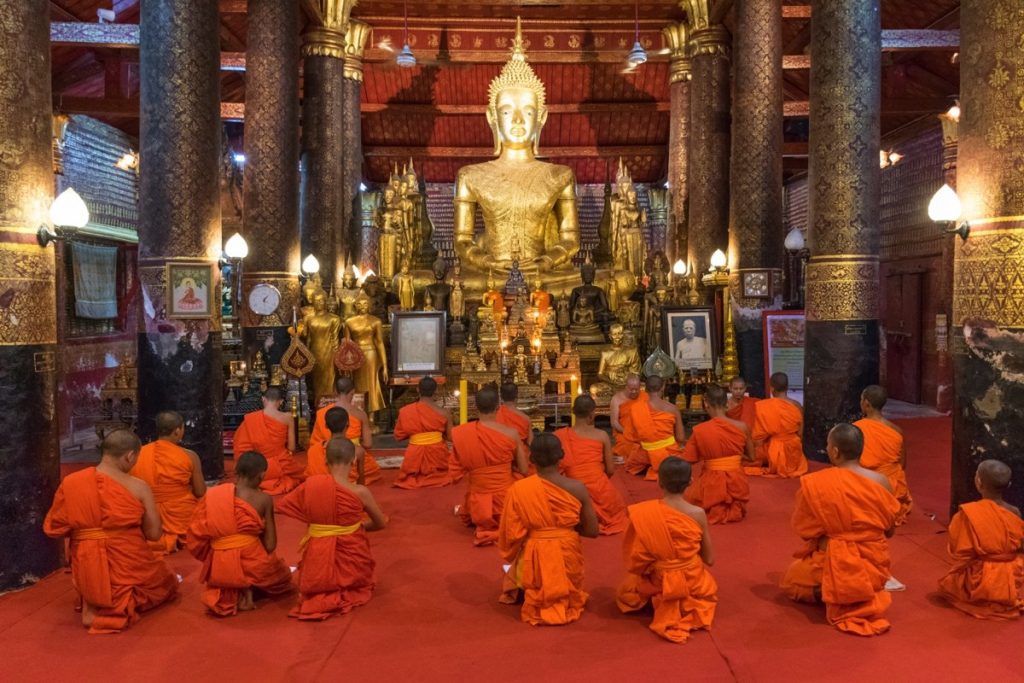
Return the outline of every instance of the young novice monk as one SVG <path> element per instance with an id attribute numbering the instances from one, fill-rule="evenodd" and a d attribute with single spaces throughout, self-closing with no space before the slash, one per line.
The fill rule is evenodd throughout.
<path id="1" fill-rule="evenodd" d="M 803 451 L 802 439 L 803 427 L 803 413 L 801 405 L 788 397 L 788 376 L 784 373 L 775 373 L 770 377 L 771 397 L 755 404 L 755 425 L 752 435 L 754 441 L 756 464 L 746 469 L 748 474 L 794 478 L 807 473 L 808 464 Z"/>
<path id="2" fill-rule="evenodd" d="M 235 465 L 235 483 L 225 483 L 210 489 L 198 505 L 188 530 L 187 549 L 202 565 L 198 579 L 206 585 L 200 599 L 214 615 L 233 616 L 239 611 L 254 609 L 254 589 L 267 594 L 281 594 L 291 590 L 291 573 L 288 566 L 274 554 L 277 542 L 272 498 L 260 490 L 260 483 L 267 470 L 267 461 L 260 453 L 249 451 L 241 455 Z"/>
<path id="3" fill-rule="evenodd" d="M 347 434 L 350 421 L 348 413 L 345 409 L 332 404 L 326 408 L 324 414 L 320 417 L 322 426 L 318 435 L 327 435 L 323 440 L 315 440 L 311 437 L 307 453 L 306 477 L 315 474 L 329 474 L 326 456 L 327 445 L 333 440 L 341 439 L 348 440 Z M 364 449 L 357 445 L 356 450 L 355 468 L 357 472 L 357 481 L 364 464 Z"/>
<path id="4" fill-rule="evenodd" d="M 353 380 L 348 377 L 341 377 L 334 382 L 337 395 L 334 403 L 321 409 L 317 412 L 310 438 L 310 444 L 323 443 L 332 438 L 332 434 L 325 421 L 326 415 L 329 410 L 336 407 L 344 410 L 348 418 L 348 426 L 346 435 L 356 447 L 356 464 L 351 470 L 352 482 L 363 484 L 370 484 L 382 478 L 382 471 L 369 449 L 372 445 L 372 432 L 369 419 L 365 412 L 354 405 L 355 387 Z M 327 469 L 325 464 L 323 468 L 311 473 L 326 474 Z"/>
<path id="5" fill-rule="evenodd" d="M 644 478 L 653 481 L 657 479 L 657 473 L 661 460 L 670 456 L 679 456 L 683 453 L 682 446 L 686 438 L 682 418 L 678 409 L 663 398 L 665 383 L 660 376 L 649 376 L 645 383 L 647 402 L 636 401 L 630 402 L 629 413 L 631 422 L 640 440 L 642 449 L 651 463 Z M 633 471 L 628 461 L 626 467 L 628 471 Z"/>
<path id="6" fill-rule="evenodd" d="M 626 613 L 640 610 L 649 602 L 653 603 L 654 617 L 649 629 L 667 640 L 678 643 L 686 642 L 691 631 L 710 627 L 714 617 L 717 600 L 717 584 L 705 567 L 714 565 L 714 557 L 706 516 L 702 509 L 687 502 L 681 494 L 690 482 L 691 470 L 690 464 L 673 456 L 662 461 L 658 473 L 658 482 L 664 498 L 634 504 L 629 507 L 630 524 L 624 540 L 627 575 L 618 590 L 617 601 L 620 610 Z"/>
<path id="7" fill-rule="evenodd" d="M 1024 610 L 1024 548 L 1024 526 L 1018 509 L 1003 500 L 1004 493 L 1010 484 L 1011 470 L 1005 463 L 992 459 L 982 461 L 977 469 L 974 483 L 983 500 L 962 504 L 949 525 L 949 552 L 956 564 L 939 583 L 940 590 L 953 606 L 977 618 L 999 620 L 1019 618 Z"/>
<path id="8" fill-rule="evenodd" d="M 387 520 L 367 487 L 351 483 L 351 468 L 355 455 L 355 446 L 349 441 L 335 439 L 327 444 L 327 458 L 330 474 L 313 476 L 280 502 L 278 512 L 308 525 L 307 533 L 300 543 L 301 557 L 298 570 L 299 603 L 289 614 L 301 620 L 324 620 L 335 614 L 343 614 L 369 601 L 375 585 L 373 574 L 375 566 L 366 532 L 384 529 Z M 362 519 L 365 511 L 370 520 Z"/>
<path id="9" fill-rule="evenodd" d="M 756 418 L 756 406 L 758 399 L 746 396 L 747 386 L 745 379 L 740 376 L 735 376 L 729 381 L 729 394 L 726 417 L 744 422 L 752 434 Z"/>
<path id="10" fill-rule="evenodd" d="M 432 377 L 424 377 L 418 384 L 419 400 L 400 409 L 393 436 L 398 440 L 408 440 L 409 444 L 406 449 L 399 474 L 393 486 L 404 489 L 439 487 L 452 483 L 449 468 L 450 453 L 446 442 L 451 440 L 451 417 L 448 411 L 435 403 L 434 398 L 438 384 Z"/>
<path id="11" fill-rule="evenodd" d="M 887 391 L 879 385 L 870 385 L 863 390 L 860 403 L 864 418 L 854 423 L 864 434 L 864 451 L 861 457 L 861 466 L 879 472 L 888 478 L 894 494 L 900 502 L 901 507 L 897 519 L 897 525 L 903 524 L 912 506 L 912 499 L 910 495 L 905 472 L 906 456 L 903 433 L 897 426 L 882 416 L 882 410 L 887 400 Z"/>
<path id="12" fill-rule="evenodd" d="M 268 470 L 261 484 L 262 490 L 272 495 L 284 494 L 294 488 L 302 481 L 302 466 L 293 456 L 296 446 L 296 427 L 292 415 L 282 409 L 285 397 L 281 389 L 271 386 L 263 394 L 263 409 L 248 413 L 234 435 L 233 452 L 236 458 L 248 451 L 255 451 L 264 455 L 268 462 Z"/>
<path id="13" fill-rule="evenodd" d="M 505 562 L 511 564 L 504 577 L 501 602 L 512 605 L 523 591 L 522 620 L 533 625 L 570 623 L 581 617 L 588 595 L 583 589 L 583 556 L 580 535 L 593 538 L 599 534 L 598 522 L 585 486 L 560 474 L 559 463 L 563 456 L 560 441 L 551 433 L 540 433 L 532 440 L 530 458 L 538 472 L 513 484 L 507 493 L 499 531 L 498 545 Z"/>

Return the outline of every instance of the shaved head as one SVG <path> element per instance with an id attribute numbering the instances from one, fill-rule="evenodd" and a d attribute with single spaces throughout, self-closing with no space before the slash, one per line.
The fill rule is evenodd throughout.
<path id="1" fill-rule="evenodd" d="M 563 458 L 564 454 L 560 440 L 549 432 L 542 432 L 535 437 L 530 446 L 530 461 L 534 463 L 537 467 L 551 467 L 557 465 Z"/>
<path id="2" fill-rule="evenodd" d="M 342 465 L 351 464 L 355 457 L 355 447 L 352 442 L 346 439 L 333 439 L 327 443 L 326 452 L 326 460 L 329 467 L 337 465 Z"/>
<path id="3" fill-rule="evenodd" d="M 354 381 L 348 377 L 341 377 L 336 380 L 335 385 L 336 392 L 340 395 L 346 395 L 353 392 L 355 388 Z"/>
<path id="4" fill-rule="evenodd" d="M 101 453 L 103 457 L 121 458 L 126 455 L 132 452 L 136 452 L 141 448 L 141 443 L 138 437 L 132 432 L 126 429 L 121 429 L 109 433 L 102 441 L 100 447 Z"/>
<path id="5" fill-rule="evenodd" d="M 326 413 L 324 419 L 325 424 L 329 430 L 333 435 L 338 434 L 342 434 L 347 431 L 349 424 L 349 413 L 344 409 L 336 406 L 329 409 Z"/>
<path id="6" fill-rule="evenodd" d="M 626 395 L 632 400 L 638 397 L 641 389 L 641 381 L 639 376 L 635 374 L 630 374 L 626 380 L 625 389 Z"/>
<path id="7" fill-rule="evenodd" d="M 476 403 L 477 409 L 480 414 L 491 414 L 495 413 L 498 407 L 498 391 L 491 385 L 486 385 L 477 392 L 476 397 Z"/>
<path id="8" fill-rule="evenodd" d="M 784 392 L 788 390 L 788 376 L 784 373 L 781 372 L 775 373 L 770 377 L 770 385 L 773 391 L 778 392 Z"/>
<path id="9" fill-rule="evenodd" d="M 839 459 L 844 461 L 859 460 L 863 450 L 864 444 L 863 434 L 859 428 L 849 423 L 841 423 L 833 427 L 828 436 L 828 444 L 837 450 Z"/>
<path id="10" fill-rule="evenodd" d="M 166 437 L 171 435 L 180 427 L 184 424 L 183 418 L 179 413 L 172 411 L 162 411 L 157 414 L 155 419 L 156 431 L 158 437 Z"/>
<path id="11" fill-rule="evenodd" d="M 658 467 L 658 484 L 666 493 L 677 494 L 682 493 L 690 483 L 692 471 L 690 463 L 677 457 L 671 456 L 664 459 Z"/>
<path id="12" fill-rule="evenodd" d="M 863 390 L 861 397 L 866 403 L 876 410 L 881 410 L 885 405 L 887 401 L 887 393 L 885 389 L 878 385 L 870 385 Z"/>
<path id="13" fill-rule="evenodd" d="M 271 386 L 263 394 L 263 399 L 268 402 L 273 403 L 277 403 L 283 401 L 285 398 L 285 394 L 280 388 Z"/>
<path id="14" fill-rule="evenodd" d="M 664 379 L 656 375 L 652 375 L 647 377 L 645 384 L 646 390 L 650 393 L 655 393 L 660 392 L 663 388 L 665 383 Z"/>
<path id="15" fill-rule="evenodd" d="M 728 395 L 724 388 L 716 384 L 711 384 L 706 386 L 704 394 L 704 400 L 707 405 L 718 408 L 726 408 Z"/>
<path id="16" fill-rule="evenodd" d="M 506 383 L 501 385 L 500 390 L 500 394 L 502 402 L 516 402 L 518 398 L 518 385 L 511 383 Z"/>
<path id="17" fill-rule="evenodd" d="M 1004 491 L 1009 487 L 1011 479 L 1011 468 L 1004 463 L 1000 461 L 992 459 L 983 460 L 978 466 L 977 471 L 977 477 L 984 486 L 994 492 L 1000 492 Z"/>
<path id="18" fill-rule="evenodd" d="M 433 378 L 428 376 L 421 379 L 418 385 L 418 392 L 420 397 L 427 398 L 433 397 L 436 391 L 438 384 Z"/>
<path id="19" fill-rule="evenodd" d="M 587 418 L 596 410 L 596 403 L 592 397 L 586 394 L 584 394 L 577 397 L 574 402 L 572 408 L 572 414 L 580 418 Z"/>
<path id="20" fill-rule="evenodd" d="M 266 458 L 260 453 L 256 451 L 248 451 L 243 453 L 235 463 L 234 471 L 237 478 L 243 478 L 250 481 L 260 478 L 266 472 L 268 465 Z"/>

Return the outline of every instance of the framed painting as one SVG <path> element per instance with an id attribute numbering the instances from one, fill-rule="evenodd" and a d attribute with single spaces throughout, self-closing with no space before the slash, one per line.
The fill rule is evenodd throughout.
<path id="1" fill-rule="evenodd" d="M 662 348 L 673 360 L 680 370 L 699 370 L 714 369 L 717 359 L 717 328 L 714 309 L 709 306 L 695 306 L 691 307 L 666 307 L 662 309 Z"/>
<path id="2" fill-rule="evenodd" d="M 784 311 L 762 311 L 762 320 L 764 340 L 765 382 L 769 384 L 771 375 L 777 372 L 784 372 L 788 376 L 790 392 L 802 394 L 804 383 L 805 333 L 805 316 L 802 310 L 786 310 Z"/>
<path id="3" fill-rule="evenodd" d="M 397 311 L 392 314 L 391 343 L 394 375 L 443 375 L 445 368 L 446 311 Z"/>
<path id="4" fill-rule="evenodd" d="M 212 262 L 171 262 L 166 265 L 167 317 L 177 319 L 209 319 L 213 316 L 214 266 Z"/>

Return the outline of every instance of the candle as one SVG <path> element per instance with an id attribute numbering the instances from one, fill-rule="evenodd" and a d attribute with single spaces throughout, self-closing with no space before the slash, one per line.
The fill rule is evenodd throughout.
<path id="1" fill-rule="evenodd" d="M 579 392 L 579 381 L 577 376 L 574 373 L 570 378 L 570 405 L 572 404 Z M 571 424 L 574 425 L 576 420 L 575 415 L 570 412 L 571 420 Z"/>
<path id="2" fill-rule="evenodd" d="M 460 379 L 458 392 L 459 398 L 459 410 L 460 424 L 466 424 L 468 421 L 468 381 L 464 379 Z"/>

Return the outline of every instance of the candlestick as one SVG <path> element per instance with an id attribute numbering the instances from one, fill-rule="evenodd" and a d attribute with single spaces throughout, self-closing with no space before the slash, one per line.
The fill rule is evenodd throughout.
<path id="1" fill-rule="evenodd" d="M 468 421 L 468 381 L 464 379 L 460 379 L 459 384 L 459 410 L 460 424 L 466 424 Z"/>

